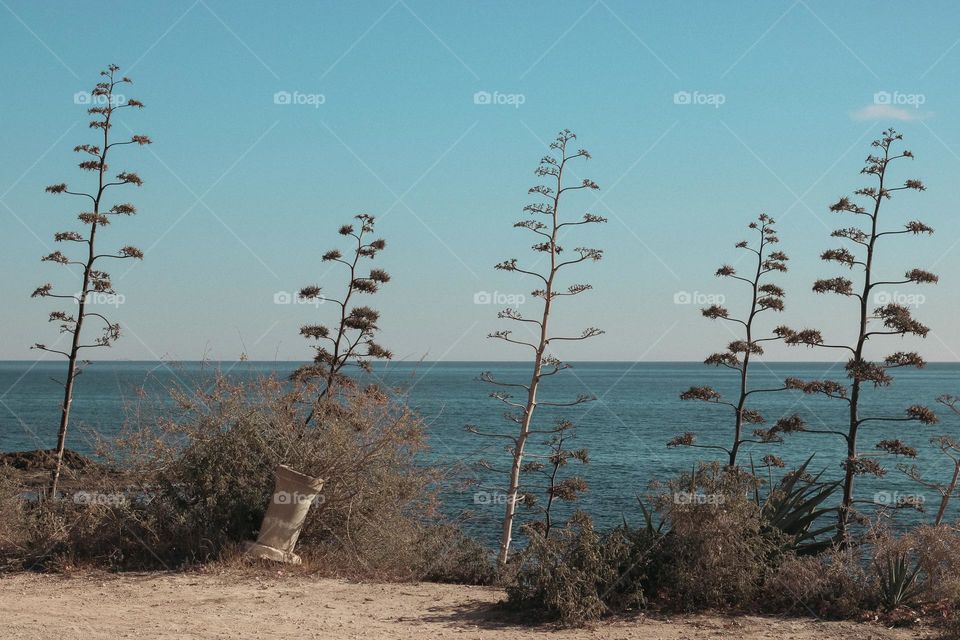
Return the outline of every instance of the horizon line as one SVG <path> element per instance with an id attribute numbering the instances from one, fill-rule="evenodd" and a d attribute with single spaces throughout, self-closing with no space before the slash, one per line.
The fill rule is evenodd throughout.
<path id="1" fill-rule="evenodd" d="M 311 360 L 264 360 L 214 359 L 201 360 L 179 359 L 113 359 L 91 360 L 90 363 L 149 363 L 153 364 L 172 363 L 220 363 L 287 364 L 309 363 Z M 376 361 L 373 365 L 410 364 L 436 364 L 487 363 L 520 364 L 530 363 L 530 360 L 424 360 L 402 360 Z M 571 364 L 687 364 L 691 363 L 708 365 L 702 360 L 575 360 L 565 361 Z M 768 364 L 835 364 L 842 360 L 762 360 Z M 13 359 L 0 359 L 0 364 L 11 363 L 57 363 L 62 362 L 57 360 Z M 953 360 L 926 360 L 926 364 L 960 364 L 960 359 Z"/>

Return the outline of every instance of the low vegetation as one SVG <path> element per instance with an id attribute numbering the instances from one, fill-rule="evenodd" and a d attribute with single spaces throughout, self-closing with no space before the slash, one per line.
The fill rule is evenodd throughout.
<path id="1" fill-rule="evenodd" d="M 88 562 L 116 569 L 173 568 L 222 558 L 243 541 L 255 539 L 273 488 L 273 468 L 283 463 L 326 480 L 321 499 L 311 510 L 298 543 L 300 553 L 327 573 L 398 579 L 442 578 L 457 581 L 483 582 L 491 580 L 484 553 L 455 528 L 443 523 L 436 512 L 435 478 L 416 461 L 425 446 L 423 421 L 381 389 L 373 385 L 314 405 L 321 426 L 306 425 L 301 414 L 308 387 L 297 389 L 274 378 L 240 384 L 220 376 L 210 390 L 174 389 L 176 408 L 149 419 L 144 414 L 115 442 L 104 442 L 101 453 L 106 463 L 84 477 L 84 491 L 73 491 L 71 500 L 22 501 L 15 477 L 7 476 L 0 492 L 3 502 L 3 564 L 10 568 L 64 568 Z"/>
<path id="2" fill-rule="evenodd" d="M 803 531 L 791 533 L 780 528 L 785 519 L 772 517 L 775 512 L 749 497 L 756 479 L 713 464 L 676 479 L 655 496 L 656 509 L 638 526 L 626 524 L 608 532 L 597 532 L 583 513 L 549 540 L 536 536 L 518 557 L 516 573 L 507 587 L 509 605 L 563 625 L 584 625 L 612 615 L 628 615 L 639 611 L 672 612 L 708 610 L 820 617 L 826 619 L 880 619 L 889 624 L 914 624 L 921 620 L 938 625 L 955 618 L 958 611 L 960 529 L 953 526 L 924 526 L 899 537 L 879 526 L 872 527 L 860 546 L 827 545 L 816 554 L 793 543 L 837 515 L 821 513 Z M 805 500 L 790 511 L 810 513 Z M 769 493 L 789 492 L 782 482 Z M 657 516 L 663 520 L 659 526 L 652 525 Z M 839 484 L 827 485 L 831 494 Z"/>

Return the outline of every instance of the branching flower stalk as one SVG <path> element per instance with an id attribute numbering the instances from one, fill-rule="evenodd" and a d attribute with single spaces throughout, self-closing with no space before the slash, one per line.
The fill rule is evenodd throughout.
<path id="1" fill-rule="evenodd" d="M 341 300 L 323 296 L 321 286 L 313 285 L 302 288 L 298 295 L 302 300 L 334 303 L 339 308 L 339 318 L 333 330 L 325 325 L 312 324 L 303 326 L 300 331 L 301 335 L 318 343 L 314 348 L 316 353 L 312 364 L 298 368 L 291 377 L 302 382 L 320 380 L 322 385 L 317 401 L 327 398 L 338 385 L 349 384 L 350 380 L 341 370 L 352 363 L 366 373 L 372 370 L 372 361 L 378 359 L 391 359 L 393 354 L 374 340 L 378 331 L 379 312 L 368 306 L 350 306 L 353 295 L 377 293 L 381 285 L 390 281 L 390 275 L 380 268 L 371 268 L 366 275 L 360 275 L 359 264 L 363 258 L 373 260 L 386 246 L 386 241 L 380 238 L 370 240 L 375 228 L 375 218 L 367 214 L 355 215 L 358 225 L 347 224 L 340 227 L 338 233 L 353 240 L 349 257 L 345 258 L 341 250 L 333 249 L 322 255 L 322 261 L 338 263 L 348 268 L 347 286 Z M 305 422 L 310 422 L 314 415 L 312 408 Z"/>
<path id="2" fill-rule="evenodd" d="M 516 337 L 510 329 L 493 332 L 489 337 L 529 348 L 533 353 L 532 372 L 527 384 L 499 381 L 488 371 L 481 375 L 482 380 L 505 389 L 522 389 L 526 396 L 523 402 L 515 401 L 508 391 L 495 391 L 490 395 L 518 412 L 508 413 L 506 417 L 518 426 L 515 434 L 484 433 L 472 426 L 467 427 L 471 432 L 507 439 L 512 459 L 498 558 L 502 565 L 508 560 L 521 484 L 521 475 L 526 446 L 531 435 L 553 434 L 558 432 L 558 427 L 535 429 L 532 424 L 536 407 L 571 407 L 592 400 L 590 396 L 582 395 L 568 402 L 547 402 L 537 399 L 541 381 L 570 367 L 547 350 L 553 342 L 586 340 L 604 333 L 595 327 L 586 328 L 579 336 L 554 336 L 549 331 L 554 302 L 563 297 L 575 296 L 591 289 L 592 285 L 580 283 L 568 285 L 565 289 L 559 282 L 559 275 L 570 267 L 588 261 L 599 261 L 602 257 L 602 250 L 577 246 L 568 260 L 562 257 L 564 250 L 560 243 L 561 232 L 575 227 L 606 222 L 604 218 L 587 212 L 578 220 L 563 220 L 560 215 L 561 202 L 565 194 L 581 190 L 596 190 L 600 187 L 592 180 L 584 179 L 578 184 L 564 184 L 568 163 L 578 159 L 590 159 L 590 154 L 585 150 L 570 151 L 570 146 L 576 135 L 564 129 L 549 146 L 556 156 L 548 155 L 542 158 L 535 174 L 550 183 L 532 187 L 528 193 L 538 196 L 543 200 L 525 206 L 524 211 L 534 217 L 518 222 L 513 226 L 527 230 L 539 237 L 532 247 L 535 253 L 547 255 L 549 266 L 543 273 L 520 266 L 516 258 L 496 264 L 497 269 L 529 276 L 543 284 L 530 295 L 543 301 L 538 319 L 523 317 L 518 309 L 507 308 L 497 314 L 499 318 L 517 323 L 533 333 L 532 341 Z"/>
<path id="3" fill-rule="evenodd" d="M 586 448 L 569 449 L 568 444 L 573 437 L 574 425 L 568 421 L 562 420 L 557 423 L 556 433 L 552 434 L 544 443 L 547 450 L 543 453 L 527 454 L 528 461 L 523 465 L 522 473 L 526 474 L 539 475 L 543 480 L 542 485 L 534 485 L 522 494 L 521 501 L 525 506 L 540 513 L 542 520 L 528 525 L 545 538 L 549 538 L 550 533 L 557 526 L 554 510 L 557 501 L 572 502 L 578 499 L 587 489 L 586 481 L 581 477 L 576 475 L 564 477 L 560 474 L 573 461 L 588 465 L 589 455 Z M 542 504 L 533 489 L 540 490 L 545 496 L 545 503 Z"/>
<path id="4" fill-rule="evenodd" d="M 142 179 L 134 172 L 122 171 L 109 178 L 108 156 L 114 147 L 135 144 L 140 146 L 152 143 L 147 135 L 134 135 L 128 139 L 117 141 L 111 137 L 114 116 L 118 111 L 129 108 L 144 108 L 140 101 L 115 93 L 117 86 L 132 83 L 128 76 L 118 77 L 119 66 L 110 65 L 90 93 L 94 105 L 87 110 L 94 118 L 88 126 L 100 133 L 98 144 L 81 144 L 73 149 L 87 158 L 77 165 L 83 170 L 95 173 L 97 177 L 96 190 L 89 192 L 71 190 L 65 183 L 48 186 L 45 191 L 52 194 L 64 194 L 89 199 L 92 209 L 80 213 L 78 219 L 88 228 L 85 234 L 75 231 L 56 232 L 54 238 L 57 243 L 75 243 L 84 246 L 85 256 L 74 260 L 58 249 L 41 260 L 59 264 L 71 269 L 79 266 L 83 273 L 72 272 L 83 280 L 79 293 L 74 295 L 55 293 L 51 282 L 40 286 L 32 293 L 32 297 L 72 300 L 76 305 L 76 313 L 60 310 L 49 313 L 49 321 L 59 323 L 61 333 L 72 337 L 69 349 L 63 350 L 37 342 L 33 348 L 66 357 L 68 362 L 66 374 L 51 489 L 53 497 L 57 495 L 60 479 L 76 378 L 82 371 L 80 356 L 82 350 L 110 346 L 120 337 L 120 326 L 89 307 L 97 301 L 90 297 L 115 295 L 109 273 L 99 268 L 99 262 L 108 259 L 143 259 L 143 253 L 134 246 L 124 246 L 115 253 L 97 253 L 96 243 L 98 229 L 108 226 L 115 217 L 135 215 L 136 209 L 131 203 L 118 203 L 108 207 L 105 196 L 110 188 L 125 185 L 142 186 Z M 102 322 L 101 335 L 85 343 L 82 336 L 87 318 Z"/>
<path id="5" fill-rule="evenodd" d="M 934 520 L 934 526 L 938 526 L 942 523 L 951 500 L 956 493 L 957 487 L 960 482 L 960 442 L 956 437 L 946 434 L 941 434 L 931 438 L 930 443 L 944 455 L 950 462 L 952 466 L 950 481 L 943 483 L 925 479 L 916 465 L 898 464 L 897 469 L 906 475 L 910 479 L 927 488 L 936 491 L 940 496 L 940 502 Z M 943 395 L 937 398 L 937 402 L 943 405 L 955 414 L 960 415 L 960 396 L 952 395 Z M 904 501 L 898 500 L 897 508 L 902 506 L 917 508 L 923 511 L 923 503 L 908 498 Z M 910 457 L 916 457 L 916 451 L 904 445 L 905 449 L 901 454 Z"/>
<path id="6" fill-rule="evenodd" d="M 870 308 L 878 287 L 937 283 L 938 276 L 917 268 L 909 269 L 900 280 L 879 280 L 877 274 L 877 261 L 881 238 L 906 234 L 917 235 L 933 233 L 933 229 L 922 222 L 913 219 L 897 230 L 881 230 L 880 219 L 882 205 L 896 192 L 908 190 L 921 191 L 926 189 L 919 180 L 910 179 L 898 186 L 890 186 L 889 167 L 896 161 L 913 158 L 911 151 L 894 152 L 894 148 L 903 136 L 890 128 L 871 144 L 877 150 L 867 157 L 862 174 L 875 178 L 877 185 L 859 188 L 854 195 L 865 200 L 865 205 L 856 204 L 850 197 L 844 197 L 830 207 L 830 211 L 866 219 L 865 228 L 851 227 L 838 229 L 831 234 L 855 245 L 854 250 L 844 247 L 823 251 L 821 259 L 858 272 L 861 278 L 857 289 L 852 280 L 843 276 L 815 281 L 813 288 L 815 293 L 832 293 L 857 300 L 857 337 L 853 344 L 826 344 L 819 330 L 807 329 L 796 332 L 783 328 L 785 340 L 788 344 L 847 351 L 849 356 L 846 368 L 849 385 L 827 380 L 806 381 L 788 378 L 786 386 L 810 394 L 819 394 L 847 403 L 849 418 L 845 430 L 807 429 L 798 416 L 792 417 L 794 430 L 837 435 L 846 445 L 842 502 L 839 509 L 838 540 L 848 542 L 850 520 L 854 512 L 854 483 L 857 476 L 867 474 L 882 476 L 887 472 L 875 457 L 861 455 L 858 450 L 858 438 L 861 426 L 878 422 L 918 422 L 931 425 L 937 421 L 936 415 L 926 406 L 912 405 L 901 415 L 863 415 L 861 404 L 863 386 L 870 383 L 875 387 L 888 387 L 892 382 L 891 370 L 903 367 L 923 367 L 925 363 L 919 353 L 899 351 L 888 356 L 881 362 L 873 362 L 866 356 L 866 346 L 873 337 L 896 335 L 926 337 L 930 329 L 913 318 L 907 306 L 891 302 Z M 898 439 L 881 441 L 877 447 L 889 453 L 902 453 L 905 445 Z"/>
<path id="7" fill-rule="evenodd" d="M 670 447 L 686 446 L 721 450 L 727 454 L 729 467 L 735 467 L 741 446 L 749 443 L 762 444 L 782 442 L 783 425 L 779 423 L 772 428 L 765 429 L 758 426 L 752 430 L 752 435 L 745 434 L 744 429 L 749 425 L 762 425 L 766 420 L 760 411 L 747 408 L 748 401 L 753 394 L 785 391 L 787 386 L 772 388 L 749 388 L 750 358 L 764 354 L 763 343 L 784 340 L 778 328 L 770 337 L 756 337 L 755 320 L 765 311 L 783 312 L 784 306 L 784 290 L 775 284 L 764 281 L 769 274 L 787 272 L 788 255 L 774 248 L 779 242 L 772 217 L 762 214 L 747 226 L 758 236 L 753 245 L 747 239 L 737 243 L 736 248 L 755 254 L 756 265 L 747 276 L 739 275 L 732 265 L 723 265 L 716 272 L 715 276 L 738 280 L 746 284 L 751 292 L 749 308 L 744 318 L 732 316 L 727 308 L 717 304 L 701 310 L 705 317 L 738 325 L 743 329 L 743 338 L 732 341 L 725 352 L 714 353 L 705 360 L 705 364 L 729 369 L 736 372 L 739 380 L 739 390 L 736 402 L 726 401 L 719 392 L 708 386 L 693 386 L 681 394 L 681 399 L 724 405 L 732 409 L 734 416 L 733 438 L 729 446 L 698 444 L 694 433 L 688 432 L 677 436 L 668 442 Z M 783 461 L 778 456 L 768 455 L 762 459 L 765 466 L 784 467 Z"/>

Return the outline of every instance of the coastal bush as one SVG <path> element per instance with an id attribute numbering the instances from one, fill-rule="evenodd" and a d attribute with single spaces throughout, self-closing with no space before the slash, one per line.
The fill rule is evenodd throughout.
<path id="1" fill-rule="evenodd" d="M 566 626 L 576 626 L 593 622 L 610 613 L 624 612 L 642 607 L 646 601 L 644 591 L 647 567 L 657 541 L 645 531 L 624 526 L 603 534 L 597 532 L 588 516 L 581 513 L 575 515 L 564 527 L 555 530 L 555 535 L 546 537 L 530 529 L 529 544 L 515 559 L 515 575 L 507 588 L 508 604 L 515 608 L 526 610 L 546 621 L 555 621 Z"/>
<path id="2" fill-rule="evenodd" d="M 735 469 L 731 470 L 716 463 L 705 465 L 668 483 L 668 490 L 658 496 L 657 507 L 670 528 L 662 543 L 657 563 L 657 580 L 661 596 L 671 607 L 686 609 L 736 607 L 748 606 L 755 601 L 764 580 L 779 560 L 784 544 L 782 533 L 764 526 L 762 507 L 751 497 L 756 480 L 751 476 Z"/>
<path id="3" fill-rule="evenodd" d="M 859 553 L 851 548 L 843 549 L 836 548 L 815 556 L 787 554 L 775 570 L 768 575 L 755 606 L 761 611 L 783 615 L 813 616 L 830 619 L 856 618 L 872 598 L 872 588 Z"/>
<path id="4" fill-rule="evenodd" d="M 889 611 L 905 606 L 913 606 L 923 603 L 941 603 L 955 608 L 960 602 L 960 529 L 955 525 L 926 526 L 922 525 L 899 535 L 883 528 L 873 532 L 869 540 L 870 555 L 870 569 L 874 584 L 873 604 Z"/>
<path id="5" fill-rule="evenodd" d="M 769 605 L 793 610 L 797 599 L 786 600 L 781 594 L 804 572 L 820 577 L 813 566 L 819 559 L 803 560 L 795 552 L 797 536 L 809 541 L 805 528 L 782 529 L 783 522 L 796 523 L 789 507 L 756 498 L 758 479 L 747 473 L 715 463 L 701 465 L 692 471 L 653 488 L 653 510 L 643 507 L 645 523 L 640 527 L 623 526 L 605 533 L 597 532 L 583 514 L 549 540 L 528 530 L 529 545 L 520 555 L 507 590 L 509 604 L 565 625 L 582 625 L 609 614 L 648 606 L 677 611 L 710 609 L 768 610 Z M 829 596 L 829 583 L 812 585 L 808 598 L 813 602 L 843 599 L 854 585 L 858 590 L 863 581 L 838 582 L 839 595 Z M 797 513 L 812 514 L 808 500 L 798 500 Z M 778 494 L 778 501 L 797 492 L 786 490 Z M 773 598 L 766 597 L 773 584 Z M 656 527 L 655 516 L 663 521 Z"/>
<path id="6" fill-rule="evenodd" d="M 960 604 L 960 527 L 954 525 L 920 526 L 909 534 L 917 553 L 917 557 L 924 577 L 925 597 L 932 601 L 949 601 Z"/>
<path id="7" fill-rule="evenodd" d="M 493 569 L 489 557 L 455 527 L 443 525 L 436 509 L 436 475 L 419 461 L 424 448 L 424 424 L 411 410 L 378 387 L 358 388 L 314 404 L 315 421 L 307 426 L 301 416 L 309 389 L 270 378 L 242 384 L 220 375 L 209 389 L 174 390 L 175 409 L 166 408 L 151 419 L 139 414 L 117 440 L 101 443 L 103 474 L 83 476 L 83 488 L 66 499 L 25 501 L 10 480 L 0 488 L 4 520 L 13 530 L 3 532 L 5 564 L 55 566 L 84 562 L 120 569 L 170 568 L 217 559 L 246 540 L 254 540 L 273 491 L 273 471 L 278 463 L 325 480 L 322 492 L 308 515 L 297 548 L 307 561 L 329 574 L 398 579 L 447 579 L 460 582 L 491 582 Z"/>
<path id="8" fill-rule="evenodd" d="M 24 537 L 25 506 L 21 496 L 23 489 L 12 473 L 5 471 L 0 475 L 0 569 L 9 569 L 15 567 L 14 559 L 23 548 L 25 542 Z"/>
<path id="9" fill-rule="evenodd" d="M 350 572 L 394 572 L 404 551 L 415 548 L 435 514 L 431 472 L 418 463 L 417 455 L 424 450 L 423 424 L 415 414 L 377 387 L 368 387 L 316 403 L 314 424 L 306 425 L 301 416 L 303 397 L 302 389 L 271 378 L 251 383 L 236 383 L 220 376 L 210 391 L 176 392 L 179 414 L 161 417 L 155 424 L 129 433 L 121 447 L 136 476 L 148 480 L 156 544 L 165 546 L 164 555 L 176 561 L 202 561 L 215 557 L 230 544 L 254 539 L 273 489 L 273 469 L 283 463 L 305 474 L 325 479 L 324 487 L 302 530 L 299 547 L 303 553 L 339 558 L 332 569 Z"/>
<path id="10" fill-rule="evenodd" d="M 417 579 L 436 582 L 476 585 L 490 585 L 495 583 L 499 577 L 492 551 L 476 540 L 466 535 L 459 527 L 451 525 L 441 525 L 426 528 L 416 549 L 418 561 L 413 568 Z"/>
<path id="11" fill-rule="evenodd" d="M 77 477 L 73 472 L 65 474 L 62 488 L 71 495 L 67 498 L 52 500 L 38 483 L 46 484 L 56 459 L 39 451 L 37 456 L 42 456 L 44 469 L 39 475 L 8 467 L 4 469 L 0 487 L 0 567 L 7 569 L 67 570 L 80 565 L 118 567 L 145 550 L 133 546 L 140 532 L 138 524 L 144 517 L 137 511 L 143 504 L 131 499 L 121 479 L 97 465 L 86 465 L 83 474 L 86 489 L 76 489 Z M 65 460 L 77 455 L 70 451 Z"/>

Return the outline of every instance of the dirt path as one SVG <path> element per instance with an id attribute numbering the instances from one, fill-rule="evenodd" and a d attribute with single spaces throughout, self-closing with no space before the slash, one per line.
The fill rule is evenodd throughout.
<path id="1" fill-rule="evenodd" d="M 465 640 L 512 640 L 520 638 L 622 640 L 902 640 L 919 637 L 916 632 L 867 625 L 749 617 L 736 619 L 693 615 L 673 620 L 639 620 L 602 625 L 594 630 L 563 630 L 524 627 L 505 623 L 491 608 L 503 595 L 496 589 L 442 585 L 357 584 L 338 580 L 313 580 L 301 577 L 260 578 L 242 574 L 183 574 L 53 576 L 26 573 L 0 578 L 0 639 L 136 639 L 221 638 L 412 640 L 455 638 Z"/>

